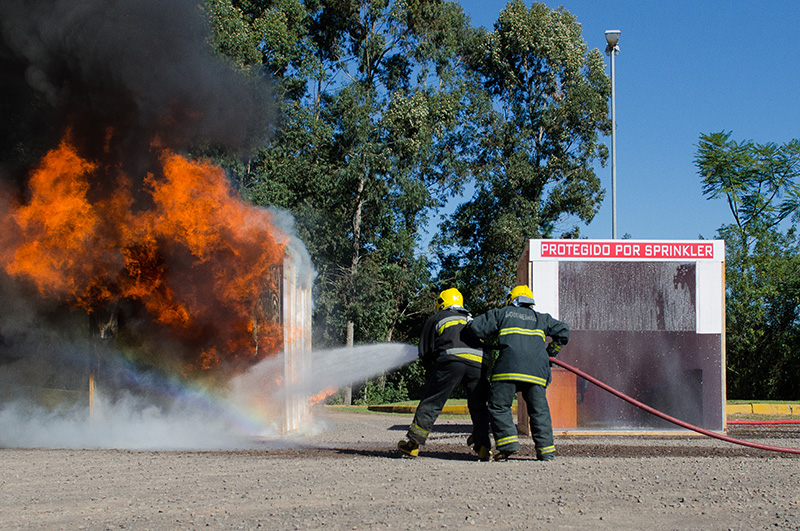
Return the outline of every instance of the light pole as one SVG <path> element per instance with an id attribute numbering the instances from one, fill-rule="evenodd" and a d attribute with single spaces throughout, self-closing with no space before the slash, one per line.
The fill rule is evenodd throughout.
<path id="1" fill-rule="evenodd" d="M 615 109 L 615 56 L 619 53 L 620 49 L 618 45 L 618 41 L 620 36 L 620 30 L 606 30 L 605 37 L 607 42 L 606 53 L 610 55 L 611 71 L 611 113 L 612 141 L 611 154 L 612 184 L 612 238 L 617 239 L 616 179 L 616 132 Z"/>

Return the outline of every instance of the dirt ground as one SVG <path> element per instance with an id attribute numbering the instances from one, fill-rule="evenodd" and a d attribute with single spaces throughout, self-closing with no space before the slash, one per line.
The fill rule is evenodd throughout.
<path id="1" fill-rule="evenodd" d="M 326 410 L 316 413 L 325 429 L 304 439 L 257 442 L 264 447 L 239 451 L 167 452 L 140 452 L 117 450 L 0 449 L 0 529 L 387 529 L 652 529 L 800 529 L 800 456 L 754 449 L 688 433 L 667 437 L 556 437 L 557 460 L 536 462 L 530 440 L 525 440 L 519 457 L 505 462 L 479 463 L 464 443 L 470 427 L 467 420 L 441 418 L 418 459 L 401 458 L 393 447 L 403 436 L 411 417 L 406 415 L 364 414 Z M 800 448 L 800 426 L 776 428 L 732 427 L 727 435 L 775 446 Z"/>

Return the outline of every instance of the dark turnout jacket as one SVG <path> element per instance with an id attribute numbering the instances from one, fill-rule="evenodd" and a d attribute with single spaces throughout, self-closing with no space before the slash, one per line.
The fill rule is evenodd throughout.
<path id="1" fill-rule="evenodd" d="M 499 353 L 492 372 L 491 381 L 519 381 L 548 386 L 551 376 L 546 336 L 551 336 L 553 344 L 551 351 L 556 352 L 569 341 L 569 328 L 567 324 L 554 318 L 549 314 L 536 312 L 532 307 L 510 305 L 500 308 L 491 310 L 471 321 L 469 327 L 479 338 L 486 339 L 497 332 Z"/>
<path id="2" fill-rule="evenodd" d="M 418 350 L 419 358 L 427 365 L 448 360 L 459 360 L 471 365 L 480 367 L 484 361 L 482 343 L 466 326 L 472 318 L 468 311 L 458 306 L 451 306 L 436 313 L 426 321 L 423 327 Z"/>

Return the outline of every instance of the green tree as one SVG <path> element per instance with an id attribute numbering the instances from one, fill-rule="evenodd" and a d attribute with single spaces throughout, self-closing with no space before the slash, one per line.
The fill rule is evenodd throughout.
<path id="1" fill-rule="evenodd" d="M 475 192 L 471 199 L 459 206 L 443 226 L 444 237 L 439 241 L 443 276 L 471 289 L 469 299 L 484 308 L 499 304 L 514 281 L 518 259 L 527 238 L 540 237 L 577 237 L 580 229 L 569 221 L 590 222 L 598 210 L 604 194 L 591 166 L 597 161 L 605 163 L 608 151 L 599 141 L 599 135 L 611 132 L 608 114 L 609 79 L 605 74 L 602 53 L 596 49 L 588 51 L 575 17 L 562 8 L 552 10 L 540 3 L 534 3 L 529 10 L 521 0 L 512 0 L 500 14 L 492 32 L 483 34 L 470 52 L 470 64 L 492 98 L 493 107 L 482 123 L 472 169 L 475 176 Z"/>
<path id="2" fill-rule="evenodd" d="M 293 105 L 304 93 L 320 69 L 309 30 L 311 22 L 306 6 L 311 5 L 312 10 L 315 3 L 295 0 L 206 0 L 204 7 L 211 25 L 210 42 L 216 52 L 231 61 L 234 66 L 256 77 L 265 77 L 272 81 L 278 115 L 273 118 L 274 126 L 272 132 L 274 136 L 281 129 L 280 124 L 288 116 L 292 117 Z M 260 153 L 256 158 L 243 160 L 239 154 L 215 151 L 201 153 L 211 157 L 227 170 L 234 184 L 243 189 L 258 179 L 257 162 L 264 156 Z M 281 205 L 279 200 L 270 204 Z"/>
<path id="3" fill-rule="evenodd" d="M 421 232 L 431 212 L 460 187 L 467 168 L 462 155 L 472 127 L 470 116 L 481 99 L 473 78 L 465 69 L 460 48 L 475 36 L 458 3 L 439 0 L 349 0 L 330 2 L 209 0 L 217 48 L 243 66 L 256 66 L 274 81 L 281 116 L 269 145 L 245 166 L 226 166 L 235 174 L 244 195 L 259 204 L 282 206 L 292 211 L 318 272 L 315 288 L 314 342 L 318 346 L 416 338 L 422 313 L 429 313 L 427 284 L 430 280 L 428 257 L 416 254 Z M 365 386 L 365 394 L 388 396 L 392 393 Z M 394 382 L 394 374 L 383 381 Z"/>
<path id="4" fill-rule="evenodd" d="M 719 228 L 719 236 L 726 241 L 726 330 L 728 394 L 730 398 L 796 399 L 800 396 L 797 384 L 800 374 L 798 367 L 800 340 L 800 240 L 796 229 L 800 170 L 800 142 L 794 140 L 782 145 L 732 141 L 730 133 L 701 134 L 695 161 L 702 178 L 704 195 L 710 198 L 724 198 L 728 204 L 735 222 Z"/>
<path id="5" fill-rule="evenodd" d="M 438 0 L 345 0 L 330 2 L 314 0 L 208 0 L 207 7 L 215 28 L 216 48 L 243 67 L 256 67 L 274 80 L 280 114 L 271 143 L 245 165 L 228 164 L 244 194 L 258 204 L 278 205 L 292 211 L 319 272 L 315 287 L 315 343 L 321 345 L 416 338 L 421 314 L 428 313 L 430 269 L 427 257 L 416 254 L 421 228 L 446 199 L 460 193 L 473 174 L 476 194 L 445 224 L 445 237 L 438 242 L 445 278 L 459 285 L 475 306 L 494 304 L 510 282 L 524 239 L 561 232 L 577 236 L 578 228 L 563 226 L 570 217 L 589 222 L 604 195 L 590 165 L 606 157 L 606 149 L 596 141 L 599 133 L 608 132 L 607 99 L 610 86 L 599 51 L 588 52 L 574 17 L 562 9 L 553 12 L 540 3 L 527 10 L 521 0 L 509 3 L 492 33 L 471 28 L 457 2 Z"/>
<path id="6" fill-rule="evenodd" d="M 355 342 L 404 339 L 403 323 L 420 310 L 414 306 L 429 276 L 427 258 L 415 255 L 415 248 L 430 211 L 439 206 L 465 169 L 455 154 L 465 136 L 470 90 L 458 53 L 460 45 L 471 37 L 464 14 L 456 3 L 433 0 L 398 2 L 359 0 L 305 5 L 306 50 L 299 63 L 284 75 L 306 76 L 303 91 L 286 91 L 282 119 L 274 141 L 255 163 L 245 192 L 257 202 L 288 207 L 295 215 L 319 272 L 316 288 L 315 332 L 317 344 L 342 344 L 350 329 Z"/>

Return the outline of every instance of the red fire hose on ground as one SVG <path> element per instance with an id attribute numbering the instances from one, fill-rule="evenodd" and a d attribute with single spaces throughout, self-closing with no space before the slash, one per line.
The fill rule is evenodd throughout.
<path id="1" fill-rule="evenodd" d="M 666 414 L 632 398 L 602 382 L 582 371 L 566 363 L 555 358 L 550 358 L 551 363 L 559 366 L 581 377 L 616 396 L 654 415 L 684 428 L 697 432 L 701 434 L 731 443 L 764 450 L 786 453 L 800 454 L 800 448 L 791 448 L 765 445 L 743 440 L 733 438 L 698 427 Z"/>

